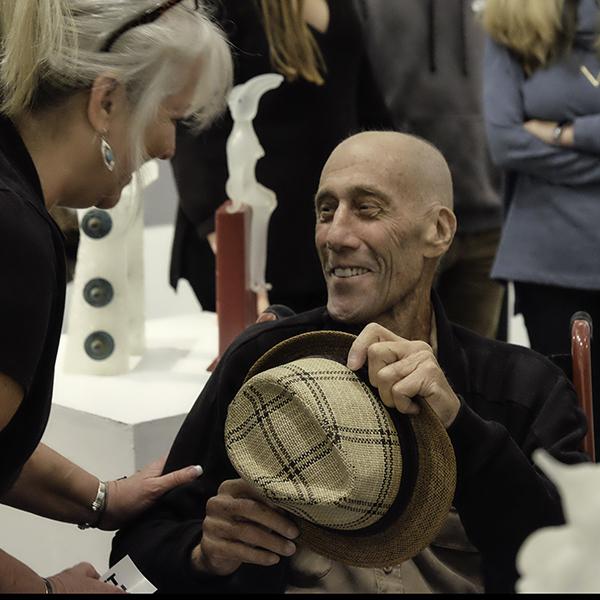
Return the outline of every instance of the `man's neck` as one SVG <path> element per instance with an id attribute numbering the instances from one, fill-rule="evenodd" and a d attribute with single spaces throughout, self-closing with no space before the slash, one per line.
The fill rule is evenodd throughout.
<path id="1" fill-rule="evenodd" d="M 409 340 L 420 340 L 431 343 L 431 335 L 433 307 L 429 295 L 425 298 L 421 295 L 415 295 L 411 298 L 407 298 L 402 304 L 396 306 L 388 313 L 381 316 L 377 321 L 381 325 L 385 327 L 397 335 Z"/>

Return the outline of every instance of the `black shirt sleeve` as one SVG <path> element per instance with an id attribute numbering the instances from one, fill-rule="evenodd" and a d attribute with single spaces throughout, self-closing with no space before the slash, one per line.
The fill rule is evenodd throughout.
<path id="1" fill-rule="evenodd" d="M 52 309 L 52 298 L 48 295 L 55 286 L 54 255 L 50 256 L 53 246 L 49 229 L 45 224 L 40 229 L 39 224 L 41 218 L 29 204 L 17 198 L 8 191 L 0 190 L 0 308 L 0 371 L 20 384 L 27 393 L 31 387 L 44 346 Z M 42 236 L 47 229 L 47 240 Z"/>
<path id="2" fill-rule="evenodd" d="M 570 463 L 585 461 L 585 457 L 579 450 L 585 430 L 585 419 L 577 406 L 575 393 L 568 379 L 550 369 L 533 368 L 520 385 L 539 392 L 537 400 L 530 405 L 528 410 L 513 408 L 512 422 L 504 424 L 482 418 L 463 401 L 456 419 L 448 431 L 455 450 L 458 476 L 455 504 L 469 538 L 481 554 L 486 592 L 513 592 L 518 575 L 515 564 L 516 555 L 524 540 L 538 528 L 564 523 L 560 497 L 556 488 L 531 462 L 531 453 L 537 448 L 544 448 L 560 461 Z"/>

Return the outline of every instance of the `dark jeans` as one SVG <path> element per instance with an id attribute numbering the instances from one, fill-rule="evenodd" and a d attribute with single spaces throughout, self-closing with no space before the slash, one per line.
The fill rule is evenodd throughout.
<path id="1" fill-rule="evenodd" d="M 592 317 L 595 340 L 600 333 L 600 291 L 579 290 L 527 283 L 515 282 L 515 312 L 523 314 L 530 341 L 531 348 L 545 355 L 560 354 L 570 354 L 571 343 L 570 324 L 571 315 L 578 311 L 586 311 Z M 594 424 L 597 461 L 600 456 L 600 353 L 597 345 L 592 340 L 592 379 L 594 407 Z"/>

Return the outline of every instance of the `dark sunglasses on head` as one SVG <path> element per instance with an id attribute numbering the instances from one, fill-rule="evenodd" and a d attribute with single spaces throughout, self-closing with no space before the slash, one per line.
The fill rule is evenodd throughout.
<path id="1" fill-rule="evenodd" d="M 118 39 L 126 32 L 136 27 L 152 23 L 161 17 L 165 12 L 184 1 L 185 0 L 166 0 L 155 7 L 148 9 L 138 16 L 125 23 L 114 32 L 109 37 L 100 49 L 101 52 L 109 52 Z M 199 10 L 199 0 L 191 0 L 194 6 L 194 10 Z"/>

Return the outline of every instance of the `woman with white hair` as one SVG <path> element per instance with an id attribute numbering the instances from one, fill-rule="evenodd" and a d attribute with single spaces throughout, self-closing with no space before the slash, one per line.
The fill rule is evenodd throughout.
<path id="1" fill-rule="evenodd" d="M 135 170 L 148 158 L 170 159 L 175 150 L 175 124 L 184 118 L 203 126 L 221 109 L 231 82 L 231 60 L 227 43 L 198 0 L 0 0 L 0 453 L 0 501 L 37 514 L 87 527 L 114 529 L 144 510 L 164 491 L 198 477 L 199 469 L 193 466 L 159 478 L 163 465 L 156 463 L 127 479 L 103 482 L 40 443 L 49 416 L 55 360 L 61 330 L 65 292 L 65 261 L 62 235 L 47 211 L 57 205 L 77 208 L 114 206 Z M 118 588 L 98 581 L 99 574 L 86 562 L 46 579 L 10 555 L 0 551 L 0 592 L 112 592 Z"/>

